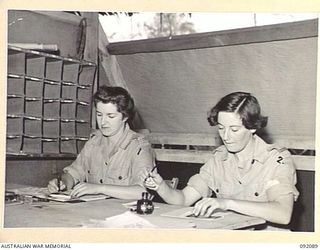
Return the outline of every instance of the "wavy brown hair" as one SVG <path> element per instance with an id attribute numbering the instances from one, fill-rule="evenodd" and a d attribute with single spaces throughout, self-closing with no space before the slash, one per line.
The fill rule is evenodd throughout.
<path id="1" fill-rule="evenodd" d="M 93 96 L 93 100 L 95 105 L 96 106 L 98 102 L 107 103 L 111 103 L 115 105 L 116 105 L 118 112 L 122 113 L 124 118 L 128 118 L 129 121 L 134 115 L 134 101 L 126 89 L 119 87 L 101 86 Z"/>
<path id="2" fill-rule="evenodd" d="M 261 109 L 258 100 L 254 96 L 249 93 L 243 92 L 234 92 L 227 95 L 220 99 L 220 100 L 213 108 L 209 110 L 207 119 L 210 125 L 214 126 L 218 124 L 218 113 L 222 111 L 225 112 L 233 112 L 239 115 L 245 128 L 250 129 L 259 129 L 265 127 L 267 124 L 268 117 L 262 116 L 261 113 Z"/>

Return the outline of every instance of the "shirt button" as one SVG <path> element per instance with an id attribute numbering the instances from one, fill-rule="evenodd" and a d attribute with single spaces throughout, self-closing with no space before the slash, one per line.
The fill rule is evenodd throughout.
<path id="1" fill-rule="evenodd" d="M 101 185 L 103 182 L 103 180 L 101 178 L 100 181 Z"/>
<path id="2" fill-rule="evenodd" d="M 254 195 L 256 196 L 259 196 L 259 193 L 257 192 L 256 191 Z"/>
<path id="3" fill-rule="evenodd" d="M 108 165 L 107 161 L 106 163 L 105 161 L 105 165 Z"/>
<path id="4" fill-rule="evenodd" d="M 239 184 L 242 184 L 241 180 L 240 182 L 239 180 Z"/>
<path id="5" fill-rule="evenodd" d="M 216 189 L 216 193 L 219 193 L 219 189 Z"/>
<path id="6" fill-rule="evenodd" d="M 119 176 L 118 179 L 121 180 L 122 180 L 122 176 Z"/>
<path id="7" fill-rule="evenodd" d="M 86 171 L 90 174 L 90 170 Z"/>

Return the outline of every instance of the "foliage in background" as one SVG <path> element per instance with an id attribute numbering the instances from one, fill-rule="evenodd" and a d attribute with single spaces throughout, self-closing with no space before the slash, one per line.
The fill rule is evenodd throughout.
<path id="1" fill-rule="evenodd" d="M 154 18 L 154 19 L 152 23 L 144 23 L 144 27 L 148 38 L 163 37 L 170 37 L 174 35 L 181 35 L 195 33 L 194 25 L 192 22 L 188 21 L 188 16 L 189 18 L 191 14 L 181 13 L 157 13 Z"/>

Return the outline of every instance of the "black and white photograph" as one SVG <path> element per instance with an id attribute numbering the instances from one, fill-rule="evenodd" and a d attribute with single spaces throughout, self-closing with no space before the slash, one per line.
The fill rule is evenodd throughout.
<path id="1" fill-rule="evenodd" d="M 264 236 L 269 231 L 291 236 L 298 232 L 312 234 L 316 231 L 315 208 L 317 193 L 315 183 L 317 73 L 318 47 L 318 13 L 204 12 L 184 11 L 180 12 L 114 11 L 107 8 L 97 11 L 69 10 L 7 9 L 6 67 L 6 124 L 3 229 L 35 229 L 128 230 L 127 235 L 146 230 L 154 238 L 164 239 L 164 230 L 174 242 L 174 233 L 190 232 L 212 234 L 222 231 L 227 235 L 235 231 Z M 106 234 L 106 240 L 115 240 Z"/>

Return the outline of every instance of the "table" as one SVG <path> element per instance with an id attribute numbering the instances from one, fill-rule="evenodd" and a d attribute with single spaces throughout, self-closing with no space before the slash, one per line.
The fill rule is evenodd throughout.
<path id="1" fill-rule="evenodd" d="M 111 198 L 110 199 L 76 203 L 65 203 L 51 201 L 47 202 L 42 201 L 30 203 L 16 204 L 6 204 L 4 212 L 4 228 L 24 228 L 53 227 L 66 228 L 70 227 L 74 228 L 81 227 L 85 224 L 90 224 L 91 220 L 103 221 L 105 218 L 121 214 L 130 210 L 122 204 L 129 202 L 128 200 L 123 200 Z M 154 212 L 149 215 L 138 215 L 142 218 L 159 228 L 164 228 L 179 229 L 184 228 L 217 229 L 238 229 L 266 223 L 264 219 L 242 215 L 237 213 L 232 213 L 229 215 L 221 218 L 209 220 L 203 220 L 195 218 L 173 218 L 160 215 L 166 213 L 175 209 L 182 208 L 182 206 L 170 205 L 163 203 L 154 203 L 155 207 Z"/>

